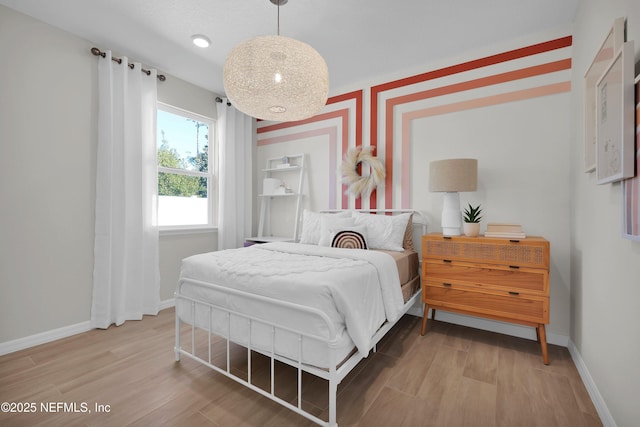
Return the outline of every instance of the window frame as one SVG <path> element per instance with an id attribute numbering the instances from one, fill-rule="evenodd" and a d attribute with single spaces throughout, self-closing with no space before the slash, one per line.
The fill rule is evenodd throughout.
<path id="1" fill-rule="evenodd" d="M 159 231 L 161 235 L 170 234 L 186 234 L 217 231 L 218 227 L 217 225 L 218 213 L 216 208 L 219 206 L 217 173 L 218 169 L 218 150 L 216 120 L 213 118 L 189 111 L 163 102 L 157 101 L 157 110 L 165 112 L 207 124 L 209 127 L 208 150 L 208 171 L 204 172 L 159 166 L 156 159 L 157 177 L 161 173 L 169 173 L 188 176 L 203 177 L 207 178 L 208 219 L 208 224 L 159 225 Z M 156 116 L 156 134 L 159 130 Z"/>

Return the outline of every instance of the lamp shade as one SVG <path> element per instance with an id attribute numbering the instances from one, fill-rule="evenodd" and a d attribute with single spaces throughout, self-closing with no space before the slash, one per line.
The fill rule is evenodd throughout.
<path id="1" fill-rule="evenodd" d="M 445 159 L 447 160 L 432 161 L 430 164 L 429 179 L 429 191 L 436 192 L 465 192 L 477 190 L 477 159 Z"/>
<path id="2" fill-rule="evenodd" d="M 263 120 L 278 121 L 294 121 L 308 118 L 318 113 L 326 103 L 329 87 L 329 77 L 326 63 L 320 54 L 307 44 L 288 37 L 277 35 L 255 37 L 234 47 L 224 63 L 223 77 L 226 96 L 235 107 L 246 114 Z"/>

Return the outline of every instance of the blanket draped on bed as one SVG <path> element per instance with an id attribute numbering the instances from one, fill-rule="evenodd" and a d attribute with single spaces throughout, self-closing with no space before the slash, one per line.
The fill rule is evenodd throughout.
<path id="1" fill-rule="evenodd" d="M 364 356 L 368 354 L 371 337 L 385 320 L 396 321 L 404 304 L 396 264 L 392 257 L 382 252 L 352 249 L 341 249 L 291 243 L 271 243 L 244 248 L 220 251 L 192 256 L 182 262 L 181 278 L 190 278 L 320 309 L 340 328 L 345 328 L 360 353 Z M 238 300 L 226 304 L 245 313 L 249 308 L 238 307 Z M 280 313 L 266 313 L 270 318 L 277 317 Z"/>

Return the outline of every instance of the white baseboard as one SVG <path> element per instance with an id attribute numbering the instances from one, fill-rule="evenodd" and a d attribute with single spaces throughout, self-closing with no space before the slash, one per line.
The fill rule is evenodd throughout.
<path id="1" fill-rule="evenodd" d="M 160 302 L 159 306 L 159 310 L 163 310 L 167 308 L 174 307 L 175 305 L 175 298 L 171 298 L 171 299 L 164 300 Z"/>
<path id="2" fill-rule="evenodd" d="M 81 333 L 86 332 L 92 329 L 90 320 L 79 323 L 59 328 L 6 342 L 0 343 L 0 356 L 49 342 L 64 338 Z"/>
<path id="3" fill-rule="evenodd" d="M 90 321 L 86 321 L 75 324 L 36 334 L 22 338 L 0 343 L 0 356 L 18 351 L 67 337 L 88 331 L 92 329 Z M 175 306 L 175 298 L 159 302 L 159 310 L 161 310 Z"/>
<path id="4" fill-rule="evenodd" d="M 439 309 L 436 313 L 436 320 L 459 325 L 481 329 L 489 331 L 518 337 L 533 340 L 537 340 L 536 333 L 534 328 L 476 317 L 468 316 L 447 312 Z M 569 337 L 559 334 L 546 332 L 547 343 L 567 347 L 569 342 Z M 407 313 L 422 317 L 423 313 L 423 309 L 421 305 L 414 305 Z"/>
<path id="5" fill-rule="evenodd" d="M 570 339 L 568 346 L 569 351 L 582 380 L 602 422 L 605 427 L 617 427 L 617 426 L 605 402 L 587 368 L 580 354 L 572 341 Z"/>
<path id="6" fill-rule="evenodd" d="M 422 317 L 423 315 L 423 311 L 422 304 L 414 304 L 407 312 L 407 314 L 410 314 L 415 316 Z"/>

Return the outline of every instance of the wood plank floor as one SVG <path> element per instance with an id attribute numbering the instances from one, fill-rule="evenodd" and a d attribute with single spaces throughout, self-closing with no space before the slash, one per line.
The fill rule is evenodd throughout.
<path id="1" fill-rule="evenodd" d="M 424 337 L 420 336 L 420 318 L 406 315 L 387 335 L 380 344 L 377 352 L 361 362 L 339 386 L 338 421 L 340 426 L 601 426 L 600 420 L 566 348 L 550 345 L 550 365 L 544 365 L 536 342 L 434 321 Z M 0 357 L 0 402 L 37 405 L 33 413 L 0 413 L 0 426 L 310 426 L 314 424 L 231 380 L 187 358 L 175 363 L 173 354 L 174 310 L 168 308 L 159 314 L 104 330 L 96 330 Z M 326 381 L 305 374 L 303 381 L 303 406 L 323 419 L 327 412 Z M 276 392 L 281 398 L 296 402 L 296 371 L 278 364 L 276 368 Z M 259 355 L 252 359 L 252 379 L 263 387 L 268 387 L 268 361 Z M 230 367 L 240 375 L 246 375 L 246 351 L 235 347 Z"/>

